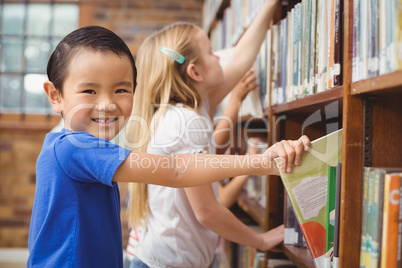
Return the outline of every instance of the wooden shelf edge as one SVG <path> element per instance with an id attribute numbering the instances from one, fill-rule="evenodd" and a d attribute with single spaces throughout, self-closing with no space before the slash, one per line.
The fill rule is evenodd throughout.
<path id="1" fill-rule="evenodd" d="M 315 266 L 312 256 L 308 248 L 304 247 L 296 247 L 292 245 L 288 245 L 282 244 L 282 249 L 284 254 L 299 268 L 314 268 Z"/>
<path id="2" fill-rule="evenodd" d="M 396 91 L 397 89 L 402 87 L 402 69 L 394 72 L 375 77 L 370 78 L 352 83 L 351 90 L 351 94 L 354 95 L 366 94 L 373 93 L 377 94 L 378 93 L 384 93 Z"/>
<path id="3" fill-rule="evenodd" d="M 264 228 L 265 224 L 265 209 L 259 205 L 257 201 L 253 199 L 249 198 L 245 192 L 242 192 L 237 202 L 240 208 L 245 212 L 252 218 L 263 228 Z"/>
<path id="4" fill-rule="evenodd" d="M 276 115 L 287 112 L 294 111 L 308 107 L 315 107 L 330 102 L 330 101 L 341 100 L 343 96 L 343 86 L 338 86 L 316 94 L 308 96 L 307 97 L 290 102 L 276 105 L 272 107 L 272 111 L 274 115 Z"/>

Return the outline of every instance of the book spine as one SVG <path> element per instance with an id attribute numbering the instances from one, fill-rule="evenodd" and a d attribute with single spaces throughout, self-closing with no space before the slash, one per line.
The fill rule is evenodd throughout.
<path id="1" fill-rule="evenodd" d="M 378 0 L 371 0 L 369 1 L 370 9 L 369 7 L 370 12 L 370 16 L 369 23 L 370 27 L 369 42 L 369 61 L 368 76 L 371 77 L 377 76 L 379 73 L 379 51 L 378 47 L 379 41 L 379 30 L 378 32 L 379 24 L 378 7 L 379 5 Z"/>
<path id="2" fill-rule="evenodd" d="M 288 72 L 289 80 L 289 92 L 290 90 L 289 97 L 289 101 L 291 101 L 295 100 L 294 91 L 294 77 L 293 73 L 294 67 L 294 39 L 295 39 L 294 35 L 295 31 L 294 16 L 294 7 L 289 13 L 289 20 L 290 28 L 288 44 L 290 56 L 289 59 L 289 74 Z"/>
<path id="3" fill-rule="evenodd" d="M 286 65 L 286 94 L 287 98 L 286 101 L 289 102 L 292 100 L 291 88 L 292 84 L 292 77 L 291 73 L 292 63 L 292 52 L 293 48 L 292 43 L 293 45 L 292 34 L 292 19 L 291 12 L 287 12 L 287 35 L 286 44 L 287 48 Z"/>
<path id="4" fill-rule="evenodd" d="M 379 0 L 379 74 L 382 75 L 386 73 L 387 73 L 386 62 L 386 0 Z"/>
<path id="5" fill-rule="evenodd" d="M 335 214 L 334 235 L 334 244 L 333 249 L 334 247 L 333 253 L 334 259 L 333 263 L 335 264 L 333 266 L 334 268 L 339 266 L 339 264 L 336 260 L 340 261 L 339 260 L 339 235 L 340 221 L 341 191 L 341 177 L 342 163 L 338 162 L 337 166 L 336 179 L 336 191 L 335 210 Z"/>
<path id="6" fill-rule="evenodd" d="M 396 267 L 397 265 L 397 258 L 398 236 L 396 235 L 398 232 L 399 204 L 399 199 L 400 179 L 398 174 L 385 174 L 384 204 L 383 223 L 383 234 L 382 247 L 381 268 Z"/>
<path id="7" fill-rule="evenodd" d="M 293 245 L 295 240 L 294 238 L 295 236 L 295 222 L 296 224 L 295 217 L 296 217 L 294 213 L 292 205 L 288 195 L 285 190 L 285 203 L 284 208 L 285 206 L 284 217 L 285 215 L 284 224 L 284 244 L 288 244 Z"/>
<path id="8" fill-rule="evenodd" d="M 282 59 L 281 66 L 282 64 L 281 73 L 282 73 L 281 78 L 282 79 L 281 84 L 282 89 L 283 93 L 283 102 L 286 102 L 287 96 L 286 97 L 287 78 L 286 74 L 287 74 L 286 70 L 287 66 L 287 28 L 288 28 L 287 23 L 288 23 L 287 18 L 284 18 L 281 23 L 282 27 L 281 28 L 282 42 L 281 40 L 282 48 Z"/>
<path id="9" fill-rule="evenodd" d="M 397 253 L 397 268 L 402 268 L 402 174 L 399 174 L 399 186 L 400 184 L 399 193 L 399 204 L 398 223 L 398 234 Z"/>
<path id="10" fill-rule="evenodd" d="M 278 104 L 277 97 L 277 90 L 278 70 L 278 44 L 279 46 L 278 37 L 278 25 L 273 25 L 272 30 L 272 51 L 273 65 L 272 84 L 271 89 L 272 87 L 272 103 L 273 105 Z"/>
<path id="11" fill-rule="evenodd" d="M 395 6 L 392 1 L 386 1 L 386 61 L 387 65 L 386 68 L 387 72 L 391 72 L 395 70 L 395 47 L 394 49 L 395 43 L 394 41 L 395 37 L 394 33 L 395 23 L 395 14 L 394 10 Z"/>
<path id="12" fill-rule="evenodd" d="M 331 266 L 331 255 L 333 255 L 334 235 L 335 216 L 336 194 L 336 186 L 337 166 L 328 166 L 328 178 L 327 203 L 326 226 L 326 255 L 325 257 Z"/>
<path id="13" fill-rule="evenodd" d="M 352 58 L 352 82 L 359 81 L 360 79 L 360 72 L 359 68 L 360 56 L 360 1 L 353 1 L 353 37 Z M 382 1 L 386 1 L 384 0 L 379 0 Z"/>
<path id="14" fill-rule="evenodd" d="M 305 31 L 305 40 L 304 44 L 305 48 L 304 65 L 304 73 L 303 92 L 305 96 L 306 96 L 310 94 L 308 79 L 309 81 L 309 69 L 310 49 L 310 45 L 311 39 L 310 41 L 311 25 L 311 16 L 312 18 L 311 11 L 311 0 L 304 0 L 306 1 L 305 6 L 306 13 L 305 20 L 306 24 Z"/>
<path id="15" fill-rule="evenodd" d="M 282 78 L 283 74 L 282 70 L 283 62 L 283 32 L 284 34 L 283 28 L 284 22 L 282 19 L 278 24 L 278 38 L 279 42 L 278 51 L 278 84 L 277 82 L 278 88 L 278 103 L 284 103 L 283 93 L 283 89 L 282 85 L 283 81 Z"/>
<path id="16" fill-rule="evenodd" d="M 366 259 L 365 263 L 366 267 L 372 267 L 371 264 L 372 239 L 373 225 L 373 215 L 374 199 L 374 195 L 375 181 L 374 172 L 373 168 L 370 168 L 368 176 L 368 194 L 367 213 L 367 217 L 366 238 L 366 248 L 365 259 Z"/>
<path id="17" fill-rule="evenodd" d="M 359 63 L 360 79 L 366 79 L 368 75 L 367 66 L 369 65 L 367 64 L 368 58 L 368 15 L 367 17 L 368 11 L 368 6 L 367 8 L 368 1 L 359 1 L 360 3 L 360 18 L 361 16 L 360 23 L 360 54 Z"/>
<path id="18" fill-rule="evenodd" d="M 367 232 L 368 204 L 368 187 L 369 179 L 368 181 L 369 173 L 369 168 L 365 167 L 367 168 L 364 168 L 363 179 L 362 196 L 362 200 L 361 227 L 361 233 L 360 254 L 360 268 L 366 267 L 366 263 L 367 241 Z"/>
<path id="19" fill-rule="evenodd" d="M 300 32 L 299 13 L 300 5 L 298 2 L 294 8 L 294 33 L 293 54 L 293 93 L 294 91 L 293 96 L 298 99 L 297 91 L 298 85 L 298 70 L 299 50 L 299 30 Z"/>
<path id="20" fill-rule="evenodd" d="M 311 37 L 310 44 L 310 50 L 309 69 L 310 67 L 309 74 L 309 94 L 314 94 L 315 92 L 315 76 L 316 54 L 316 46 L 317 24 L 317 0 L 311 0 L 311 24 L 310 39 Z"/>
<path id="21" fill-rule="evenodd" d="M 272 61 L 272 28 L 271 28 L 269 29 L 268 29 L 266 37 L 267 49 L 267 64 L 266 73 L 266 94 L 264 98 L 265 102 L 265 108 L 266 108 L 270 107 L 271 103 L 270 96 L 271 71 Z"/>
<path id="22" fill-rule="evenodd" d="M 335 86 L 339 86 L 343 84 L 342 80 L 343 76 L 342 77 L 342 72 L 343 40 L 343 19 L 342 21 L 343 13 L 343 0 L 335 0 L 335 23 L 334 28 L 335 26 L 334 33 L 334 56 L 333 79 L 333 85 Z"/>
<path id="23" fill-rule="evenodd" d="M 396 52 L 398 64 L 397 63 L 397 68 L 400 70 L 402 70 L 402 0 L 396 0 L 396 19 L 397 17 L 396 26 Z"/>
<path id="24" fill-rule="evenodd" d="M 321 34 L 320 32 L 321 28 L 320 24 L 321 20 L 321 8 L 320 8 L 322 0 L 317 0 L 316 3 L 316 34 L 315 41 L 316 39 L 315 50 L 315 58 L 314 73 L 314 77 L 315 93 L 319 93 L 319 76 L 320 50 L 320 46 L 321 40 L 320 42 Z"/>
<path id="25" fill-rule="evenodd" d="M 304 2 L 301 2 L 299 6 L 298 23 L 298 67 L 297 65 L 298 71 L 297 92 L 298 98 L 300 98 L 303 96 L 302 93 L 303 70 L 303 64 L 302 66 L 303 60 L 303 46 L 304 48 L 303 39 L 303 33 L 304 27 L 301 26 L 303 26 L 304 6 Z"/>
<path id="26" fill-rule="evenodd" d="M 334 61 L 334 49 L 335 41 L 334 43 L 335 29 L 335 0 L 331 0 L 329 3 L 330 5 L 328 9 L 329 13 L 329 24 L 328 22 L 329 29 L 328 34 L 329 32 L 328 45 L 328 58 L 327 62 L 328 62 L 327 88 L 332 88 L 333 86 Z"/>
<path id="27" fill-rule="evenodd" d="M 382 224 L 382 211 L 384 196 L 384 178 L 382 174 L 382 170 L 377 168 L 372 170 L 373 184 L 372 191 L 373 198 L 371 214 L 371 218 L 370 219 L 372 226 L 370 234 L 370 267 L 379 267 L 379 258 L 380 254 L 379 254 L 381 243 L 382 234 L 381 236 Z"/>

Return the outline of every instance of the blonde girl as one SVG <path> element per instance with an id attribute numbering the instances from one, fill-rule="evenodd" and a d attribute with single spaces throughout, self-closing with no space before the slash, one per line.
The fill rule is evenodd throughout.
<path id="1" fill-rule="evenodd" d="M 134 100 L 133 116 L 126 132 L 127 144 L 136 150 L 153 154 L 166 155 L 186 153 L 215 153 L 216 141 L 214 136 L 211 116 L 216 106 L 235 85 L 251 66 L 255 59 L 277 5 L 276 0 L 266 2 L 260 12 L 235 48 L 233 59 L 223 71 L 220 65 L 218 57 L 212 53 L 208 38 L 200 28 L 192 24 L 178 23 L 169 26 L 149 37 L 142 45 L 137 53 L 138 75 L 138 85 Z M 136 257 L 129 267 L 208 267 L 212 262 L 219 235 L 232 241 L 264 250 L 272 249 L 283 240 L 283 226 L 258 235 L 241 222 L 225 207 L 218 202 L 218 188 L 215 182 L 211 185 L 181 189 L 175 189 L 151 185 L 135 184 L 132 188 L 130 208 L 130 223 L 144 228 L 135 251 Z M 290 173 L 292 164 L 299 164 L 302 152 L 308 149 L 309 139 L 304 136 L 296 141 L 281 141 L 269 149 L 279 150 L 288 161 L 282 168 Z M 201 164 L 219 167 L 218 163 L 204 162 Z M 273 168 L 270 174 L 278 174 L 278 170 Z"/>

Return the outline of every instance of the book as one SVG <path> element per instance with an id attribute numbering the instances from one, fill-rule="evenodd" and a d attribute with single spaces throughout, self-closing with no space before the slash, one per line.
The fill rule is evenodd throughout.
<path id="1" fill-rule="evenodd" d="M 342 80 L 343 78 L 342 69 L 342 65 L 343 59 L 342 61 L 343 53 L 343 22 L 342 24 L 343 16 L 343 0 L 335 0 L 335 22 L 334 51 L 334 55 L 333 78 L 333 85 L 335 86 L 339 86 L 343 84 Z"/>
<path id="2" fill-rule="evenodd" d="M 335 217 L 336 190 L 336 186 L 337 166 L 328 166 L 328 171 L 327 204 L 326 227 L 326 263 L 327 267 L 331 267 L 332 263 L 334 239 Z"/>
<path id="3" fill-rule="evenodd" d="M 294 244 L 295 236 L 295 216 L 291 202 L 287 194 L 285 192 L 284 209 L 285 207 L 284 216 L 284 239 L 283 243 L 286 244 L 292 245 Z"/>
<path id="4" fill-rule="evenodd" d="M 382 250 L 381 259 L 381 268 L 393 267 L 397 267 L 398 243 L 398 232 L 399 218 L 400 180 L 401 174 L 397 173 L 392 173 L 384 174 L 385 170 L 381 170 L 384 176 L 384 208 L 382 222 L 383 220 L 382 237 L 382 241 L 381 246 Z"/>
<path id="5" fill-rule="evenodd" d="M 382 267 L 383 258 L 388 255 L 389 250 L 396 252 L 397 244 L 397 240 L 393 240 L 394 245 L 389 249 L 383 243 L 389 244 L 387 236 L 389 227 L 385 227 L 385 222 L 388 222 L 389 209 L 386 201 L 389 196 L 390 186 L 386 179 L 387 173 L 399 171 L 401 169 L 393 168 L 387 168 L 365 167 L 363 177 L 362 213 L 361 239 L 360 258 L 360 267 Z M 395 236 L 395 233 L 398 233 L 398 227 L 393 231 L 392 235 Z M 397 190 L 399 199 L 399 188 Z M 387 267 L 397 267 L 392 265 Z M 396 220 L 397 221 L 398 215 L 396 215 Z"/>
<path id="6" fill-rule="evenodd" d="M 368 184 L 369 168 L 364 168 L 363 175 L 362 199 L 361 203 L 362 205 L 361 219 L 361 223 L 360 254 L 360 268 L 366 267 L 367 239 L 366 235 L 367 231 L 367 223 L 368 201 Z"/>
<path id="7" fill-rule="evenodd" d="M 327 201 L 328 173 L 328 166 L 333 166 L 341 161 L 342 149 L 342 128 L 316 140 L 311 143 L 311 147 L 308 153 L 303 154 L 300 166 L 294 166 L 293 173 L 285 173 L 280 170 L 281 159 L 276 157 L 275 161 L 280 171 L 280 176 L 287 193 L 290 199 L 297 219 L 299 223 L 308 247 L 314 259 L 316 267 L 324 267 L 325 263 L 326 225 Z"/>
<path id="8" fill-rule="evenodd" d="M 368 255 L 366 255 L 366 267 L 375 267 L 379 266 L 380 256 L 381 256 L 380 252 L 381 248 L 380 248 L 382 237 L 382 219 L 383 209 L 384 187 L 384 180 L 380 170 L 375 168 L 370 168 L 369 177 L 369 183 L 368 187 L 369 195 L 368 212 L 367 245 L 367 249 Z"/>
<path id="9" fill-rule="evenodd" d="M 339 237 L 340 221 L 340 217 L 341 195 L 341 181 L 342 163 L 338 162 L 336 170 L 336 190 L 335 211 L 335 215 L 334 232 L 334 236 L 333 257 L 333 268 L 338 268 L 339 266 Z"/>
<path id="10" fill-rule="evenodd" d="M 303 236 L 300 225 L 298 222 L 296 216 L 294 219 L 294 246 L 297 247 L 303 247 L 304 245 L 304 241 Z"/>

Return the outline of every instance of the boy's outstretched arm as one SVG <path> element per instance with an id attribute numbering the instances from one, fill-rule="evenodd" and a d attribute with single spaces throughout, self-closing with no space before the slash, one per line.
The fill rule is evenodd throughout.
<path id="1" fill-rule="evenodd" d="M 277 174 L 279 173 L 273 160 L 276 157 L 281 157 L 286 165 L 291 167 L 293 163 L 298 164 L 302 153 L 310 147 L 310 141 L 305 135 L 296 141 L 283 141 L 276 143 L 263 154 L 239 156 L 240 155 L 215 155 L 195 154 L 169 155 L 165 156 L 131 152 L 116 171 L 112 181 L 119 182 L 135 182 L 160 185 L 179 188 L 203 185 L 238 175 L 256 175 Z"/>

